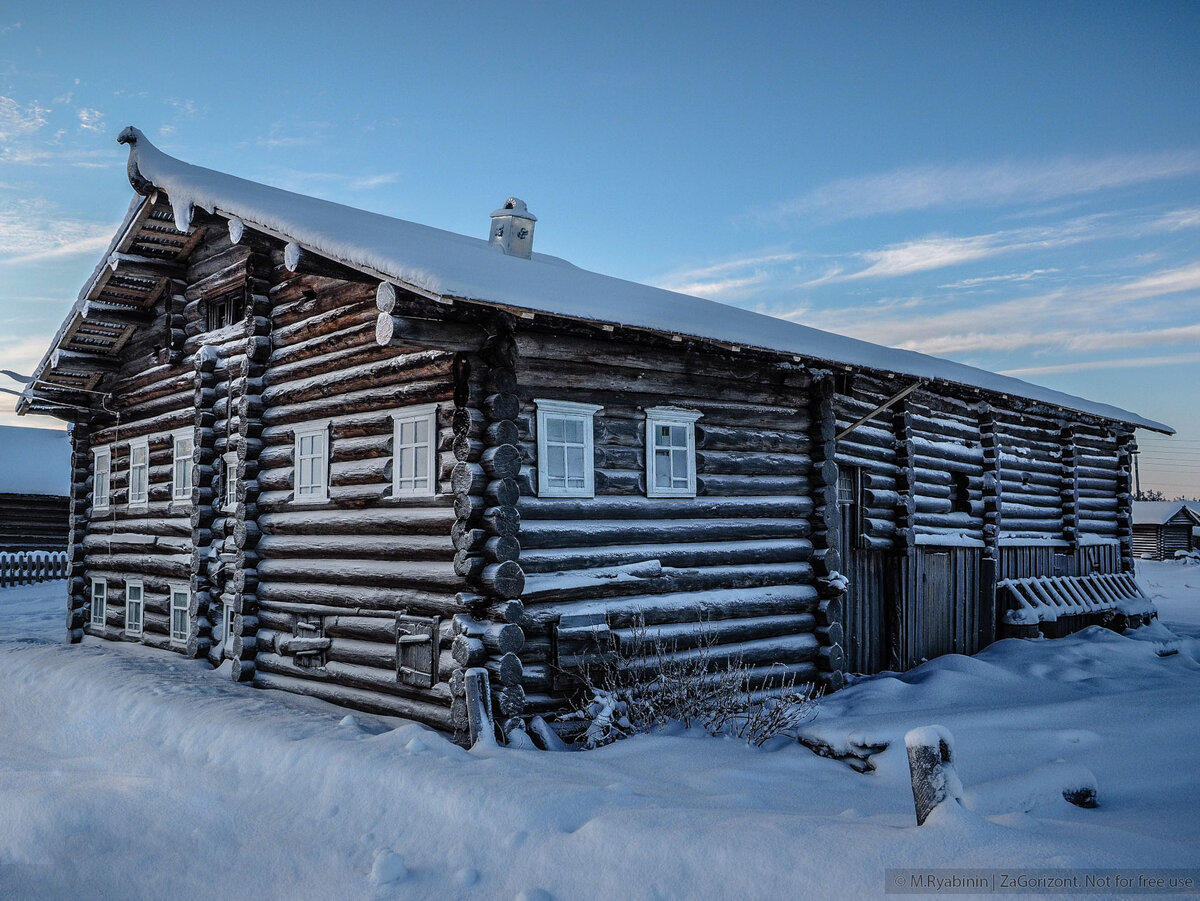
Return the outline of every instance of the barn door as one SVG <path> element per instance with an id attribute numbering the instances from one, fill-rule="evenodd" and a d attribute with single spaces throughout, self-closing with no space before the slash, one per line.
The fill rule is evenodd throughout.
<path id="1" fill-rule="evenodd" d="M 914 664 L 922 658 L 930 658 L 955 652 L 954 635 L 954 572 L 951 552 L 942 551 L 921 553 L 920 597 L 919 602 L 921 630 L 918 639 L 918 650 Z"/>

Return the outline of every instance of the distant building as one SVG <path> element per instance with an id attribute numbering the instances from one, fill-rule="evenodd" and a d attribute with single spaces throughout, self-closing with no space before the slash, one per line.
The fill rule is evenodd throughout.
<path id="1" fill-rule="evenodd" d="M 67 431 L 44 429 L 0 426 L 0 551 L 41 550 L 66 550 L 69 538 L 69 510 L 71 445 Z"/>
<path id="2" fill-rule="evenodd" d="M 1200 503 L 1180 501 L 1134 501 L 1133 506 L 1133 545 L 1135 555 L 1155 559 L 1171 559 L 1178 551 L 1187 551 L 1200 546 L 1195 537 L 1195 531 L 1200 525 Z"/>

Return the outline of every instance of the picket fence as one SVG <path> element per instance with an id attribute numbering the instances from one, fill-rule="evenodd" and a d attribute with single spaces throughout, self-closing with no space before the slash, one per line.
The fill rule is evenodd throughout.
<path id="1" fill-rule="evenodd" d="M 70 565 L 69 555 L 64 551 L 18 551 L 14 552 L 0 552 L 0 588 L 67 578 L 69 573 Z"/>

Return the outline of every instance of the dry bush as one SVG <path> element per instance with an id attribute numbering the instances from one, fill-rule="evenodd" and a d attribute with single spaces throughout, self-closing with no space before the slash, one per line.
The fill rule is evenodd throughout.
<path id="1" fill-rule="evenodd" d="M 638 617 L 630 638 L 623 642 L 611 634 L 592 665 L 580 673 L 584 684 L 578 705 L 559 719 L 588 723 L 580 742 L 587 748 L 599 747 L 620 738 L 660 728 L 671 722 L 702 727 L 711 735 L 733 735 L 759 747 L 775 735 L 787 734 L 817 714 L 821 689 L 810 683 L 798 683 L 796 675 L 780 667 L 778 677 L 769 677 L 764 684 L 740 658 L 716 657 L 714 637 L 701 620 L 687 648 L 679 649 L 677 641 L 667 641 Z"/>

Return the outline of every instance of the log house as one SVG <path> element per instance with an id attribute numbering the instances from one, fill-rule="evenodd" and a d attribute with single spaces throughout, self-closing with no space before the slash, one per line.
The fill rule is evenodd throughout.
<path id="1" fill-rule="evenodd" d="M 741 659 L 763 683 L 783 672 L 836 689 L 847 674 L 907 668 L 939 653 L 974 653 L 998 637 L 997 580 L 1033 575 L 1129 572 L 1133 568 L 1129 473 L 1134 429 L 1172 430 L 1136 414 L 943 360 L 869 344 L 715 303 L 591 273 L 531 251 L 536 218 L 515 198 L 494 213 L 486 242 L 339 206 L 185 164 L 161 153 L 136 129 L 126 129 L 129 180 L 137 194 L 105 257 L 84 287 L 20 403 L 20 412 L 54 415 L 73 423 L 69 635 L 134 641 L 231 666 L 234 679 L 379 713 L 401 715 L 459 735 L 468 731 L 468 672 L 487 671 L 492 714 L 506 721 L 559 710 L 601 637 L 630 642 L 639 622 L 687 654 L 702 622 L 714 660 Z"/>

